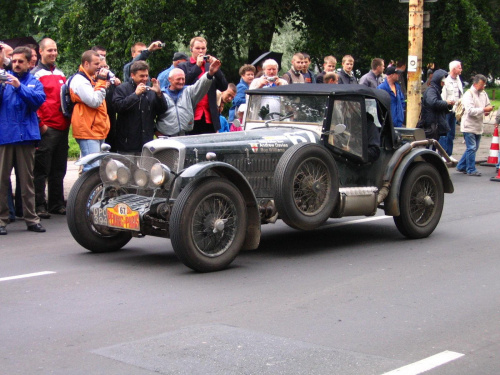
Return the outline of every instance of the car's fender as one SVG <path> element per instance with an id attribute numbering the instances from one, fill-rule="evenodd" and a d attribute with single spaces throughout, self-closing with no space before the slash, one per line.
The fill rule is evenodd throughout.
<path id="1" fill-rule="evenodd" d="M 123 158 L 123 155 L 115 153 L 105 152 L 97 152 L 99 153 L 95 153 L 89 154 L 81 158 L 77 161 L 76 160 L 75 165 L 80 166 L 80 165 L 91 164 L 102 159 L 107 156 L 112 155 L 118 155 Z"/>
<path id="2" fill-rule="evenodd" d="M 239 170 L 227 163 L 216 161 L 208 161 L 195 164 L 189 167 L 180 174 L 179 179 L 180 184 L 176 186 L 185 186 L 189 181 L 205 175 L 210 171 L 220 176 L 225 178 L 235 185 L 242 194 L 245 200 L 248 214 L 248 224 L 245 242 L 243 248 L 245 250 L 249 250 L 256 249 L 260 242 L 261 231 L 260 224 L 260 215 L 257 200 L 249 182 Z"/>
<path id="3" fill-rule="evenodd" d="M 440 155 L 433 151 L 425 148 L 416 148 L 406 155 L 402 160 L 393 176 L 391 183 L 391 187 L 388 195 L 384 201 L 384 210 L 386 215 L 395 216 L 400 216 L 399 197 L 402 183 L 408 169 L 413 163 L 420 162 L 424 162 L 431 163 L 438 171 L 442 179 L 444 191 L 446 193 L 453 193 L 454 189 L 448 170 Z"/>

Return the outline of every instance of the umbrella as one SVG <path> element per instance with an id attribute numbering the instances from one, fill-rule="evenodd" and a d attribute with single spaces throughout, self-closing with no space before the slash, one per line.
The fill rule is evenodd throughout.
<path id="1" fill-rule="evenodd" d="M 281 62 L 283 53 L 274 52 L 268 51 L 270 52 L 266 52 L 261 55 L 250 64 L 256 67 L 262 64 L 265 60 L 270 59 L 274 59 L 278 64 L 278 72 L 281 68 Z"/>

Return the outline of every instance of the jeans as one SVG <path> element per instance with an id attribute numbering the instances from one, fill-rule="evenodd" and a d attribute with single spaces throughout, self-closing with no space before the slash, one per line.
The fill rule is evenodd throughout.
<path id="1" fill-rule="evenodd" d="M 452 154 L 453 148 L 453 142 L 455 137 L 456 129 L 456 120 L 455 113 L 451 112 L 446 115 L 446 120 L 450 128 L 450 131 L 445 135 L 440 137 L 439 142 L 440 144 L 449 156 L 453 155 Z"/>
<path id="2" fill-rule="evenodd" d="M 458 163 L 457 168 L 459 170 L 465 170 L 468 174 L 476 172 L 475 161 L 476 153 L 479 147 L 480 142 L 481 138 L 481 135 L 472 133 L 468 133 L 464 132 L 463 134 L 466 145 L 466 150 Z"/>
<path id="3" fill-rule="evenodd" d="M 83 139 L 75 139 L 79 145 L 81 153 L 81 157 L 94 153 L 98 153 L 101 151 L 100 147 L 105 140 Z M 100 165 L 100 161 L 89 164 L 85 164 L 83 167 L 83 173 L 91 169 Z"/>

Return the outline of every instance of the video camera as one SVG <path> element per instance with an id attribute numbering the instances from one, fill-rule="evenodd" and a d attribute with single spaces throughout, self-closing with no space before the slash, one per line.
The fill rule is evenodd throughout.
<path id="1" fill-rule="evenodd" d="M 6 74 L 5 70 L 1 69 L 0 70 L 0 83 L 2 83 L 10 81 L 10 79 Z"/>

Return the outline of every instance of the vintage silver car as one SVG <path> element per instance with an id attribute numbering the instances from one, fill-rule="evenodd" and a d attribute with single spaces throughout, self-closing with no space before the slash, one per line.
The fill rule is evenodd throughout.
<path id="1" fill-rule="evenodd" d="M 373 216 L 379 209 L 393 217 L 398 230 L 408 238 L 421 238 L 429 236 L 437 226 L 443 209 L 444 193 L 453 193 L 453 187 L 446 163 L 451 161 L 436 141 L 426 139 L 422 129 L 394 128 L 390 117 L 390 98 L 385 91 L 372 89 L 359 85 L 292 85 L 248 91 L 248 104 L 241 132 L 157 139 L 146 144 L 140 157 L 127 156 L 104 151 L 81 159 L 78 164 L 101 160 L 100 166 L 83 174 L 74 185 L 68 198 L 67 217 L 70 232 L 80 245 L 93 252 L 118 251 L 134 237 L 139 238 L 148 235 L 170 238 L 175 253 L 185 265 L 199 272 L 217 271 L 227 267 L 242 249 L 256 249 L 259 245 L 262 225 L 281 219 L 288 225 L 299 230 L 312 230 L 321 226 L 326 220 L 350 216 Z"/>

